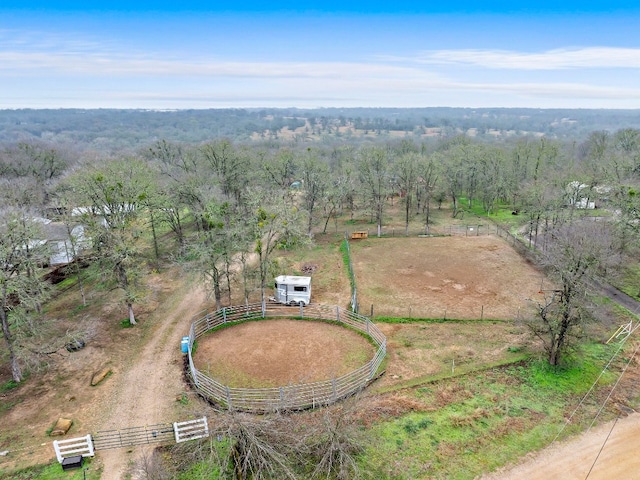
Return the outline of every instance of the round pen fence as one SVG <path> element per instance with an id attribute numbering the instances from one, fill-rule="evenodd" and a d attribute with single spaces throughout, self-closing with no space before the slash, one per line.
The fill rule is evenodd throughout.
<path id="1" fill-rule="evenodd" d="M 196 315 L 190 329 L 187 355 L 190 375 L 195 387 L 207 398 L 231 410 L 258 412 L 264 412 L 294 410 L 313 408 L 329 404 L 360 391 L 374 378 L 386 354 L 386 337 L 368 318 L 341 308 L 318 305 L 291 307 L 278 304 L 253 305 L 226 307 L 216 311 Z M 357 369 L 339 377 L 323 381 L 305 383 L 269 388 L 232 388 L 221 383 L 201 372 L 195 367 L 192 355 L 192 348 L 196 339 L 210 331 L 225 324 L 264 319 L 272 317 L 283 317 L 322 320 L 344 325 L 359 331 L 366 335 L 376 346 L 376 353 L 370 361 Z"/>

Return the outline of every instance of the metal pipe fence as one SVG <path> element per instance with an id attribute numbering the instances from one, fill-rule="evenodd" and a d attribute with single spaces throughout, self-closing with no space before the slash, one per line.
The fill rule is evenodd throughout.
<path id="1" fill-rule="evenodd" d="M 194 317 L 189 333 L 188 354 L 189 373 L 197 390 L 206 398 L 230 410 L 256 412 L 266 412 L 298 410 L 328 405 L 362 390 L 376 375 L 386 355 L 386 337 L 368 318 L 337 306 L 333 307 L 313 304 L 296 308 L 277 304 L 252 304 L 248 305 L 227 307 L 211 312 L 202 312 Z M 339 377 L 322 381 L 269 388 L 234 388 L 227 386 L 199 371 L 194 364 L 192 353 L 193 343 L 200 337 L 208 332 L 225 324 L 269 318 L 271 317 L 290 317 L 335 322 L 361 332 L 369 338 L 376 346 L 376 353 L 370 361 L 357 369 Z"/>

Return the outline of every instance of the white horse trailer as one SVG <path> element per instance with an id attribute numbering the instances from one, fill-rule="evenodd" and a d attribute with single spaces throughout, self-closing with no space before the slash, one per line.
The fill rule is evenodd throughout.
<path id="1" fill-rule="evenodd" d="M 297 305 L 302 304 L 306 306 L 310 303 L 311 289 L 311 277 L 301 276 L 294 276 L 282 275 L 275 278 L 275 296 L 273 299 L 278 303 L 290 305 Z"/>

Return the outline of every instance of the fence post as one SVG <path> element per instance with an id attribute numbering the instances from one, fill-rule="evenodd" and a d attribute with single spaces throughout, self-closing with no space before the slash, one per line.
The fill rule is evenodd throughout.
<path id="1" fill-rule="evenodd" d="M 336 306 L 336 321 L 339 322 L 340 322 L 340 311 L 339 306 Z"/>
<path id="2" fill-rule="evenodd" d="M 300 315 L 303 319 L 304 318 L 303 307 L 304 303 L 301 301 L 299 306 L 300 310 Z"/>
<path id="3" fill-rule="evenodd" d="M 226 393 L 228 408 L 228 410 L 232 410 L 232 405 L 230 393 L 230 389 L 227 385 L 226 388 Z"/>
<path id="4" fill-rule="evenodd" d="M 194 383 L 197 388 L 200 388 L 200 384 L 197 376 L 195 372 L 197 371 L 194 366 L 192 361 L 191 354 L 191 347 L 189 350 L 189 366 L 192 378 L 193 378 Z"/>
<path id="5" fill-rule="evenodd" d="M 333 398 L 334 402 L 337 398 L 337 393 L 336 382 L 335 378 L 336 377 L 332 378 L 332 382 Z"/>
<path id="6" fill-rule="evenodd" d="M 225 324 L 227 321 L 226 311 L 226 307 L 223 307 L 223 320 Z"/>
<path id="7" fill-rule="evenodd" d="M 179 443 L 179 439 L 178 422 L 173 422 L 174 438 L 176 443 Z"/>

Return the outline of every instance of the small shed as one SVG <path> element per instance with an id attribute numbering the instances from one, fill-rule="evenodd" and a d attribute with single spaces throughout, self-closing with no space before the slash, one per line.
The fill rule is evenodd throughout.
<path id="1" fill-rule="evenodd" d="M 297 305 L 302 304 L 306 306 L 310 303 L 311 291 L 311 277 L 305 276 L 296 276 L 282 275 L 275 278 L 274 294 L 275 294 L 274 300 L 279 303 L 290 305 Z"/>

